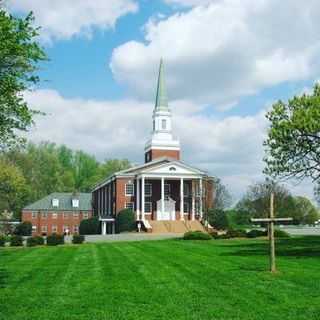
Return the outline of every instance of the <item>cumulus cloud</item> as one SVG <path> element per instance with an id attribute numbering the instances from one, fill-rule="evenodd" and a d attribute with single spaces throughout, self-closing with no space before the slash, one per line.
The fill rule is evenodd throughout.
<path id="1" fill-rule="evenodd" d="M 320 1 L 310 0 L 302 6 L 300 1 L 296 0 L 279 1 L 275 0 L 256 0 L 195 1 L 173 0 L 169 2 L 196 5 L 187 11 L 174 14 L 166 18 L 150 19 L 144 27 L 144 42 L 129 41 L 114 49 L 110 66 L 116 80 L 127 85 L 133 92 L 141 97 L 151 97 L 154 85 L 148 80 L 155 76 L 160 55 L 164 57 L 166 67 L 168 90 L 171 99 L 187 99 L 196 103 L 213 105 L 223 110 L 225 106 L 235 106 L 240 97 L 256 93 L 265 88 L 289 81 L 297 81 L 315 77 L 319 71 L 320 41 L 318 31 L 320 27 Z"/>
<path id="2" fill-rule="evenodd" d="M 79 0 L 75 1 L 67 0 L 30 0 L 26 1 L 16 0 L 7 0 L 6 5 L 11 12 L 19 12 L 26 13 L 33 11 L 36 18 L 36 24 L 41 26 L 41 36 L 44 40 L 49 41 L 56 39 L 69 39 L 76 35 L 84 35 L 89 36 L 94 28 L 105 30 L 113 27 L 118 19 L 126 14 L 136 12 L 138 8 L 137 2 L 130 0 Z"/>

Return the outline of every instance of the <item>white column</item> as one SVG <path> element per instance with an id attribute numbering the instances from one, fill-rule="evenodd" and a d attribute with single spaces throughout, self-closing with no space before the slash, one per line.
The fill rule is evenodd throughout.
<path id="1" fill-rule="evenodd" d="M 182 177 L 180 180 L 180 220 L 184 220 L 184 197 L 183 182 L 184 182 Z"/>
<path id="2" fill-rule="evenodd" d="M 115 221 L 113 221 L 112 224 L 112 234 L 115 234 Z"/>
<path id="3" fill-rule="evenodd" d="M 165 178 L 161 177 L 161 214 L 163 218 L 164 215 L 164 179 Z"/>
<path id="4" fill-rule="evenodd" d="M 199 206 L 200 210 L 200 217 L 202 220 L 203 214 L 203 192 L 202 183 L 202 179 L 201 177 L 199 181 L 200 195 L 200 202 Z"/>
<path id="5" fill-rule="evenodd" d="M 142 179 L 141 194 L 141 218 L 144 222 L 145 218 L 145 178 L 143 175 L 141 181 Z"/>
<path id="6" fill-rule="evenodd" d="M 140 220 L 140 179 L 141 178 L 137 177 L 137 183 L 136 200 L 136 208 L 137 220 Z"/>
<path id="7" fill-rule="evenodd" d="M 194 181 L 192 181 L 192 188 L 191 186 L 192 190 L 192 215 L 191 219 L 194 220 L 195 220 L 195 194 Z"/>
<path id="8" fill-rule="evenodd" d="M 102 221 L 102 234 L 105 235 L 106 235 L 106 222 L 104 221 Z"/>

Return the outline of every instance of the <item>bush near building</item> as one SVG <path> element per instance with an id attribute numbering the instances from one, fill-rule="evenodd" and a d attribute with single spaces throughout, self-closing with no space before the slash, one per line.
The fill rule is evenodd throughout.
<path id="1" fill-rule="evenodd" d="M 13 235 L 10 240 L 10 246 L 23 246 L 23 237 L 19 235 Z"/>
<path id="2" fill-rule="evenodd" d="M 72 243 L 75 244 L 82 244 L 85 240 L 85 236 L 83 235 L 73 235 Z"/>
<path id="3" fill-rule="evenodd" d="M 133 210 L 129 209 L 122 209 L 118 214 L 116 218 L 116 228 L 117 232 L 133 231 L 136 230 L 136 223 L 134 214 Z"/>
<path id="4" fill-rule="evenodd" d="M 260 230 L 254 229 L 252 231 L 251 229 L 248 233 L 247 231 L 247 237 L 249 238 L 253 238 L 266 236 L 268 235 L 267 231 Z"/>
<path id="5" fill-rule="evenodd" d="M 6 240 L 5 236 L 1 236 L 0 234 L 0 247 L 4 247 L 6 242 Z"/>
<path id="6" fill-rule="evenodd" d="M 80 223 L 79 230 L 79 234 L 81 235 L 85 235 L 100 234 L 101 232 L 100 222 L 98 218 L 97 217 L 93 217 L 91 218 L 82 220 Z"/>
<path id="7" fill-rule="evenodd" d="M 48 236 L 47 237 L 46 242 L 48 246 L 54 246 L 62 244 L 64 244 L 64 235 L 59 235 L 54 233 Z"/>
<path id="8" fill-rule="evenodd" d="M 183 239 L 186 240 L 210 240 L 213 238 L 207 233 L 205 233 L 201 231 L 190 231 L 185 233 Z"/>

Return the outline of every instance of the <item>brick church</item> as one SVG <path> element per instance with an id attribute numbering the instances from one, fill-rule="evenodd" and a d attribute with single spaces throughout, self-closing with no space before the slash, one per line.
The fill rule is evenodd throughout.
<path id="1" fill-rule="evenodd" d="M 92 193 L 93 209 L 94 215 L 98 216 L 102 224 L 102 234 L 114 232 L 115 217 L 120 210 L 127 208 L 131 209 L 135 212 L 136 220 L 140 222 L 143 228 L 150 232 L 182 232 L 188 230 L 203 228 L 201 223 L 205 224 L 204 213 L 207 208 L 212 206 L 213 188 L 213 180 L 207 173 L 181 161 L 181 152 L 179 140 L 173 136 L 172 115 L 168 103 L 164 78 L 163 62 L 160 61 L 156 98 L 152 119 L 152 135 L 145 145 L 145 163 L 126 170 L 120 171 L 107 178 L 96 186 Z"/>

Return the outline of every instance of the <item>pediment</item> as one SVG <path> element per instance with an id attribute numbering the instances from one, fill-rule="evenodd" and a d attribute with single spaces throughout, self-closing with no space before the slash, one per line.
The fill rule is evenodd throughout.
<path id="1" fill-rule="evenodd" d="M 185 174 L 189 175 L 200 174 L 204 174 L 204 172 L 200 171 L 201 170 L 186 165 L 178 161 L 174 161 L 167 163 L 163 164 L 159 164 L 159 165 L 142 171 L 145 173 L 154 173 L 159 174 L 174 175 Z"/>

